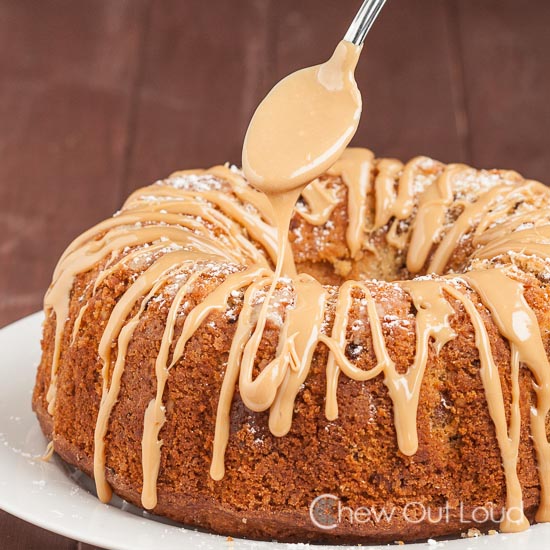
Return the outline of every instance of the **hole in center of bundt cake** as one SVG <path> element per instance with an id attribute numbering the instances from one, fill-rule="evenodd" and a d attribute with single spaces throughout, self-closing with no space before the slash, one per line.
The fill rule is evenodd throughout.
<path id="1" fill-rule="evenodd" d="M 337 238 L 316 248 L 312 243 L 294 242 L 291 233 L 291 239 L 296 266 L 298 273 L 306 273 L 314 277 L 322 284 L 340 286 L 347 280 L 365 280 L 374 279 L 388 282 L 411 279 L 418 274 L 411 274 L 406 268 L 404 258 L 384 242 L 372 243 L 377 248 L 362 250 L 355 259 L 351 259 L 345 243 Z"/>
<path id="2" fill-rule="evenodd" d="M 414 276 L 406 269 L 406 254 L 389 245 L 386 239 L 387 227 L 369 235 L 368 243 L 352 258 L 347 243 L 346 235 L 349 224 L 346 202 L 342 201 L 332 212 L 330 219 L 321 225 L 314 225 L 305 220 L 301 215 L 295 214 L 290 222 L 289 239 L 298 273 L 306 273 L 314 277 L 323 284 L 339 286 L 347 280 L 362 280 L 375 279 L 389 282 L 410 279 Z"/>
<path id="3" fill-rule="evenodd" d="M 411 279 L 414 277 L 405 269 L 399 269 L 399 267 L 389 261 L 385 262 L 372 257 L 372 253 L 369 253 L 365 261 L 355 261 L 347 259 L 341 260 L 325 260 L 317 262 L 297 262 L 296 265 L 298 273 L 306 273 L 312 276 L 322 284 L 326 285 L 341 286 L 346 280 L 365 280 L 374 279 L 388 282 Z"/>
<path id="4" fill-rule="evenodd" d="M 407 246 L 399 249 L 389 243 L 387 239 L 388 229 L 392 222 L 377 231 L 370 233 L 361 250 L 352 258 L 346 242 L 346 233 L 348 226 L 346 207 L 338 207 L 328 221 L 322 225 L 316 226 L 309 224 L 296 214 L 291 221 L 289 236 L 295 262 L 298 273 L 306 273 L 314 277 L 323 284 L 339 286 L 348 280 L 376 280 L 389 282 L 410 280 L 418 276 L 426 275 L 430 260 L 437 249 L 438 243 L 434 242 L 421 270 L 413 274 L 407 268 L 409 251 Z M 472 239 L 462 239 L 455 247 L 443 270 L 437 272 L 441 275 L 463 272 L 470 263 L 474 247 Z M 452 224 L 462 212 L 463 207 L 456 207 L 448 216 L 448 223 Z M 405 231 L 411 228 L 405 225 Z"/>

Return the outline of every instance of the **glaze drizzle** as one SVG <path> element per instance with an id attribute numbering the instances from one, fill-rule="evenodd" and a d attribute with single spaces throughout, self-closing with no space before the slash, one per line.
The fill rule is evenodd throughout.
<path id="1" fill-rule="evenodd" d="M 325 326 L 329 289 L 307 274 L 290 274 L 280 281 L 272 267 L 278 257 L 274 210 L 262 194 L 252 189 L 237 170 L 225 167 L 175 173 L 170 179 L 134 192 L 118 214 L 78 237 L 61 257 L 45 300 L 45 311 L 55 319 L 55 341 L 47 399 L 49 413 L 55 416 L 58 371 L 64 333 L 69 330 L 74 344 L 87 305 L 83 306 L 73 327 L 67 327 L 71 294 L 77 275 L 103 265 L 91 293 L 97 292 L 105 280 L 120 268 L 143 260 L 145 267 L 118 300 L 105 327 L 98 350 L 102 368 L 102 394 L 95 430 L 94 475 L 100 500 L 108 501 L 112 495 L 105 476 L 105 442 L 111 411 L 118 398 L 128 347 L 148 302 L 176 277 L 182 280 L 170 306 L 154 373 L 158 390 L 145 411 L 142 447 L 143 485 L 142 504 L 152 510 L 157 504 L 157 484 L 162 448 L 161 431 L 167 416 L 162 394 L 171 370 L 183 359 L 187 342 L 212 311 L 226 312 L 230 297 L 240 292 L 244 294 L 218 402 L 210 476 L 217 481 L 224 476 L 224 455 L 229 439 L 229 415 L 237 381 L 242 402 L 252 411 L 269 411 L 269 429 L 280 438 L 291 429 L 294 402 L 307 375 L 316 349 L 321 343 L 329 348 L 325 415 L 331 421 L 338 417 L 337 391 L 340 374 L 362 382 L 382 375 L 393 404 L 396 436 L 400 452 L 412 456 L 418 448 L 416 417 L 419 397 L 430 345 L 437 353 L 456 336 L 450 322 L 457 306 L 465 310 L 472 324 L 481 365 L 480 372 L 503 461 L 507 493 L 506 507 L 511 512 L 501 524 L 502 531 L 515 531 L 527 528 L 517 471 L 520 425 L 518 372 L 524 364 L 532 374 L 537 402 L 531 413 L 531 431 L 539 467 L 541 495 L 536 521 L 550 521 L 550 449 L 544 425 L 550 408 L 550 368 L 536 315 L 524 296 L 525 275 L 513 265 L 515 253 L 547 260 L 550 255 L 550 192 L 539 182 L 524 180 L 514 172 L 478 171 L 463 165 L 444 165 L 421 156 L 404 165 L 393 159 L 375 159 L 370 150 L 348 149 L 328 172 L 328 178 L 346 186 L 349 223 L 345 237 L 351 259 L 372 251 L 371 236 L 382 231 L 390 245 L 403 255 L 409 275 L 431 274 L 392 284 L 409 295 L 416 309 L 416 356 L 404 374 L 399 374 L 388 352 L 376 303 L 365 281 L 345 281 L 335 298 L 335 313 L 330 335 Z M 349 312 L 357 295 L 362 295 L 377 365 L 368 371 L 358 369 L 346 354 Z M 311 224 L 325 224 L 343 197 L 323 175 L 303 192 L 304 205 L 296 211 Z M 507 423 L 502 388 L 480 307 L 487 309 L 511 351 L 512 403 Z M 254 362 L 267 315 L 274 314 L 276 307 L 282 309 L 279 342 L 273 360 L 254 378 Z M 226 277 L 202 302 L 187 310 L 183 305 L 199 280 L 217 265 L 225 265 Z M 466 239 L 473 246 L 462 273 L 448 273 L 453 254 Z M 286 292 L 287 297 L 270 306 L 269 292 L 275 295 Z M 184 317 L 182 333 L 176 335 L 176 321 Z"/>

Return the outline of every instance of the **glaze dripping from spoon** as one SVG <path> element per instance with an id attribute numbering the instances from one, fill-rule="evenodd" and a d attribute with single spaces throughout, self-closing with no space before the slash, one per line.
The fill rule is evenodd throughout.
<path id="1" fill-rule="evenodd" d="M 366 35 L 386 0 L 366 0 L 355 17 L 344 39 L 339 43 L 330 59 L 322 64 L 303 69 L 291 74 L 278 83 L 259 105 L 251 120 L 244 140 L 242 158 L 243 171 L 249 182 L 269 197 L 276 215 L 278 234 L 278 258 L 274 281 L 282 274 L 293 277 L 296 272 L 287 236 L 294 205 L 304 187 L 324 172 L 337 161 L 355 134 L 360 120 L 362 105 L 361 95 L 353 76 Z M 267 299 L 263 309 L 267 308 Z"/>

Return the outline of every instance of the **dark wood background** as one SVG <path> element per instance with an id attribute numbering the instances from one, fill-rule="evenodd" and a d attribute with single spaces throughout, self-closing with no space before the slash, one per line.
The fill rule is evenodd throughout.
<path id="1" fill-rule="evenodd" d="M 73 236 L 114 212 L 130 191 L 178 169 L 209 166 L 228 160 L 239 164 L 242 137 L 255 106 L 275 82 L 293 70 L 325 60 L 341 37 L 361 0 L 0 0 L 0 327 L 39 308 L 57 258 Z M 390 0 L 369 37 L 357 73 L 365 104 L 361 125 L 354 143 L 372 148 L 379 155 L 407 158 L 424 153 L 444 161 L 463 161 L 478 167 L 514 168 L 527 176 L 550 183 L 550 1 L 536 0 Z M 0 547 L 5 550 L 92 548 L 35 528 L 0 511 Z"/>

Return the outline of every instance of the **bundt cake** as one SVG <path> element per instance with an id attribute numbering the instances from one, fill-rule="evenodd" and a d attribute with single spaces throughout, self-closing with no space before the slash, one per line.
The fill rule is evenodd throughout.
<path id="1" fill-rule="evenodd" d="M 298 276 L 277 281 L 260 340 L 252 338 L 273 274 L 277 240 L 272 205 L 232 166 L 180 172 L 132 194 L 117 214 L 76 238 L 61 257 L 46 295 L 42 350 L 32 402 L 42 428 L 59 457 L 94 477 L 100 499 L 107 502 L 113 491 L 127 501 L 180 522 L 223 534 L 284 541 L 351 542 L 410 540 L 460 533 L 470 528 L 520 530 L 534 521 L 550 521 L 550 362 L 550 190 L 511 171 L 475 169 L 419 157 L 405 164 L 393 159 L 377 159 L 366 149 L 348 149 L 337 163 L 302 192 L 288 231 Z"/>

